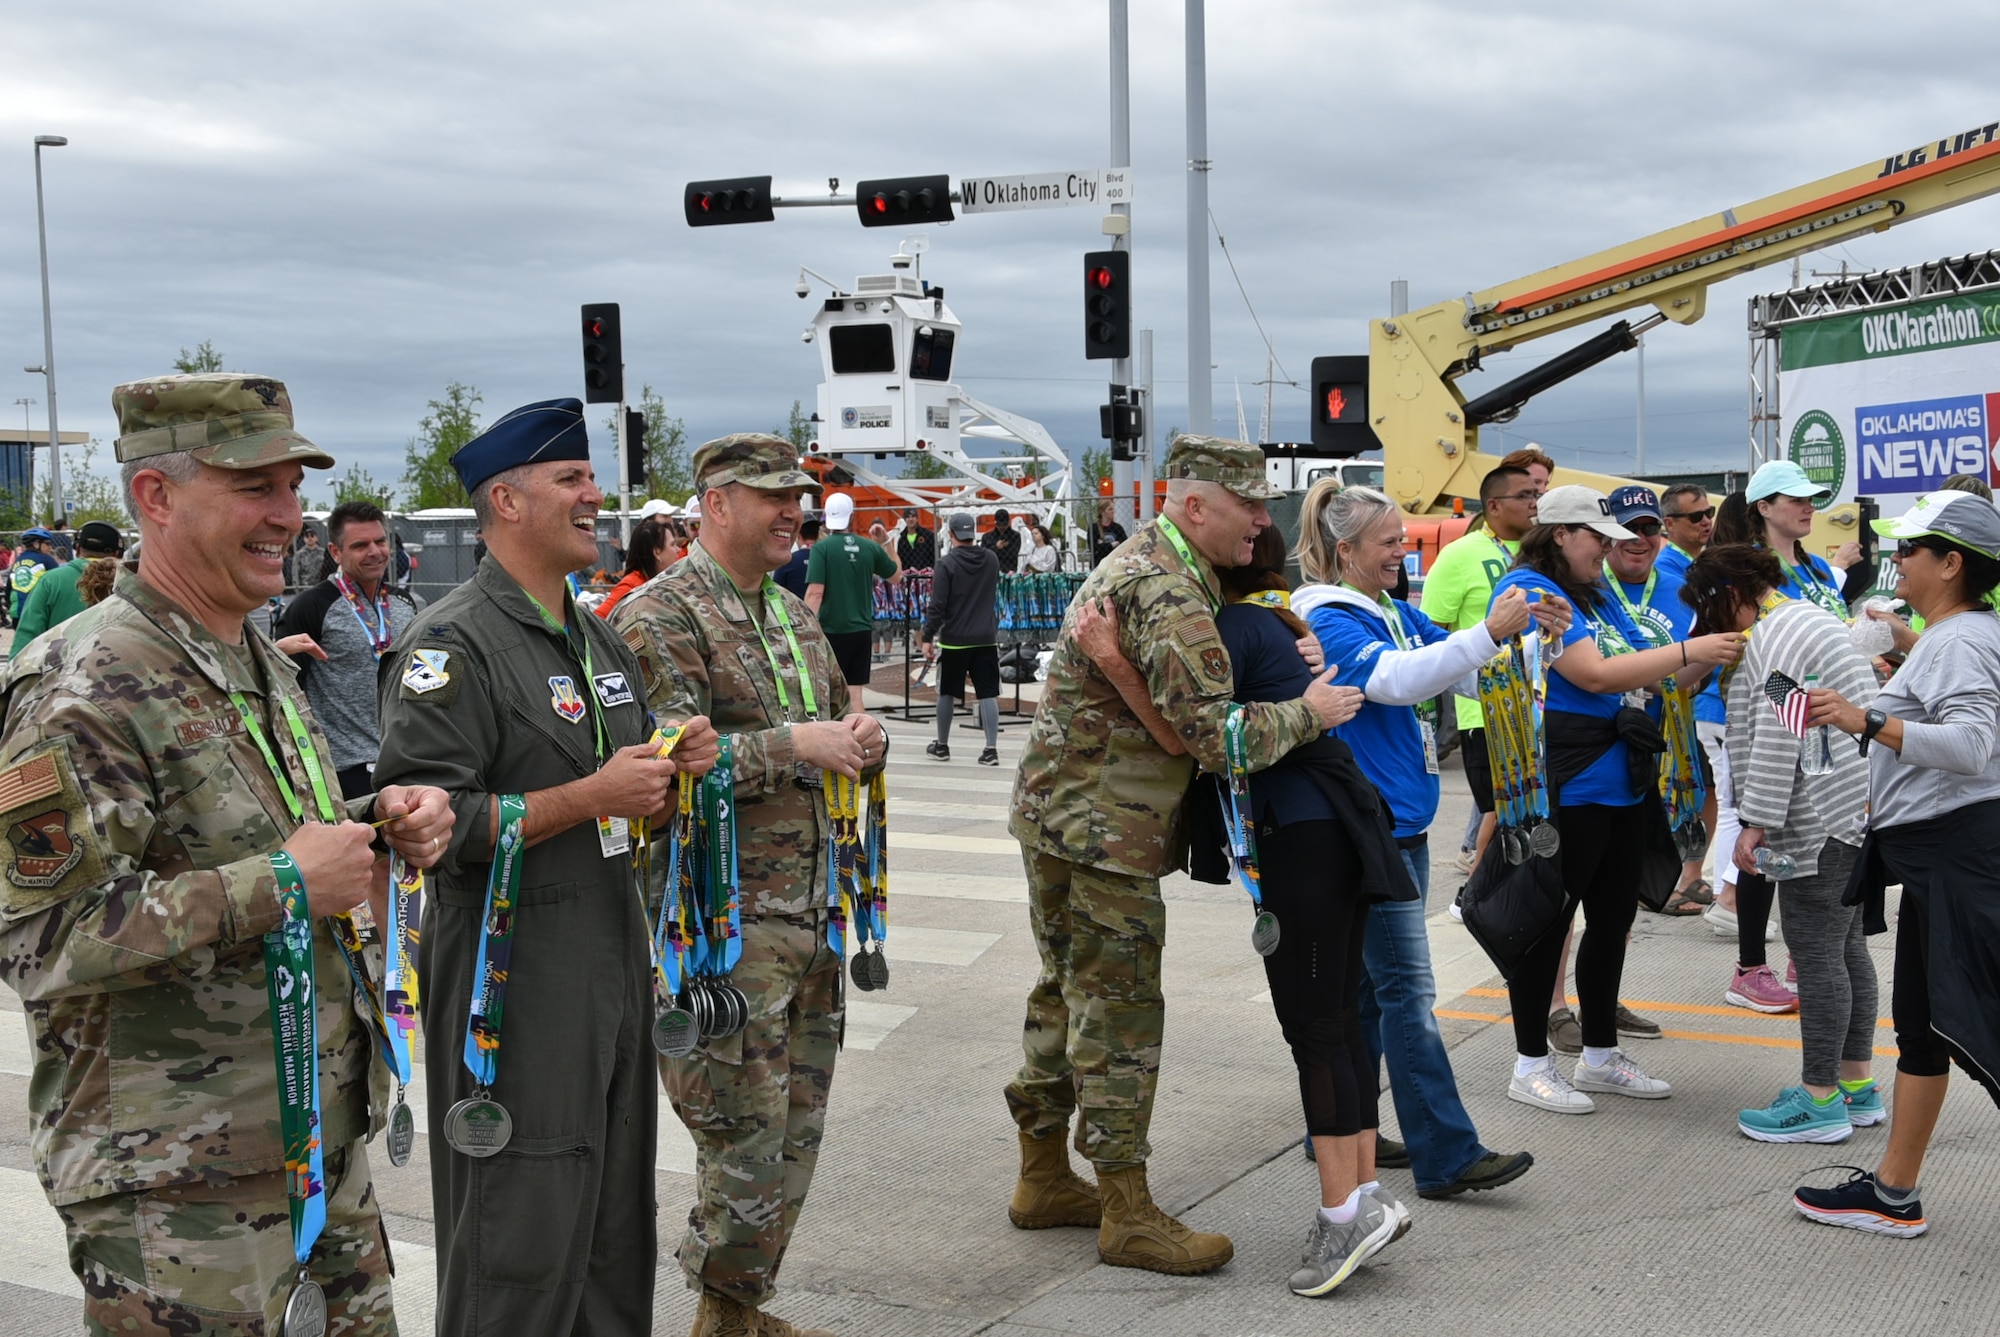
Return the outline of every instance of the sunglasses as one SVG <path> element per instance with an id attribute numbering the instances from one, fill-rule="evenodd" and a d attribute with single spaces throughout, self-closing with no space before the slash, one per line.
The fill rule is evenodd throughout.
<path id="1" fill-rule="evenodd" d="M 1642 518 L 1627 523 L 1625 527 L 1643 538 L 1649 538 L 1657 536 L 1662 532 L 1662 526 L 1660 522 L 1655 520 Z"/>
<path id="2" fill-rule="evenodd" d="M 1711 507 L 1699 510 L 1674 513 L 1670 513 L 1665 517 L 1669 519 L 1683 519 L 1698 523 L 1712 519 L 1715 514 L 1715 508 Z"/>
<path id="3" fill-rule="evenodd" d="M 1897 542 L 1895 548 L 1895 556 L 1899 559 L 1906 559 L 1921 551 L 1935 551 L 1932 545 L 1920 539 L 1902 539 Z"/>

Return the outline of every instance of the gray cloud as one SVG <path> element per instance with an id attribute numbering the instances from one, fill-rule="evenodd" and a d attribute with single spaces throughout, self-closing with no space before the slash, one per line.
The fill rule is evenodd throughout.
<path id="1" fill-rule="evenodd" d="M 786 211 L 770 226 L 688 231 L 679 217 L 688 179 L 769 171 L 791 189 L 896 173 L 1029 171 L 1100 165 L 1107 158 L 1104 8 L 1046 2 L 936 6 L 772 2 L 757 6 L 353 4 L 297 16 L 241 3 L 174 17 L 134 5 L 67 6 L 14 25 L 0 116 L 0 308 L 11 367 L 41 360 L 29 138 L 50 131 L 73 139 L 46 157 L 63 424 L 111 437 L 108 389 L 207 337 L 239 365 L 289 380 L 306 428 L 340 454 L 391 476 L 426 401 L 454 377 L 479 386 L 489 415 L 520 401 L 578 392 L 577 303 L 622 301 L 630 376 L 656 385 L 695 438 L 781 421 L 793 398 L 812 404 L 818 357 L 796 338 L 810 312 L 790 292 L 801 261 L 840 279 L 880 269 L 898 237 L 834 210 Z M 1214 3 L 1208 11 L 1212 207 L 1281 361 L 1297 377 L 1315 353 L 1358 351 L 1394 277 L 1409 278 L 1417 304 L 1488 286 L 1992 119 L 1977 60 L 1943 61 L 1903 11 L 1859 4 L 1724 5 Z M 974 394 L 1043 420 L 1072 450 L 1094 445 L 1105 371 L 1080 356 L 1077 256 L 1099 242 L 1094 210 L 971 217 L 935 231 L 926 269 L 968 324 L 959 368 Z M 1161 426 L 1185 421 L 1181 5 L 1137 0 L 1131 12 L 1140 323 L 1156 329 Z M 1788 279 L 1777 271 L 1715 288 L 1703 323 L 1663 329 L 1648 344 L 1649 453 L 1654 464 L 1740 461 L 1745 433 L 1744 300 Z M 1630 457 L 1634 375 L 1629 355 L 1542 398 L 1509 430 L 1604 470 Z M 1985 201 L 1811 258 L 1812 267 L 1893 265 L 1995 245 L 1996 205 Z M 1254 431 L 1265 354 L 1219 253 L 1212 255 L 1217 426 L 1232 430 L 1238 380 Z M 1925 31 L 1978 31 L 1984 7 L 1926 5 Z M 1304 392 L 1279 390 L 1275 434 L 1304 433 Z M 1494 359 L 1489 383 L 1559 350 L 1560 339 Z M 40 396 L 39 379 L 6 372 L 10 394 Z"/>

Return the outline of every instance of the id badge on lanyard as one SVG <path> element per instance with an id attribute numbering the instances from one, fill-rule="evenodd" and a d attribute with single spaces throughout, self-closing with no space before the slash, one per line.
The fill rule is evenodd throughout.
<path id="1" fill-rule="evenodd" d="M 620 816 L 601 816 L 596 819 L 598 835 L 602 857 L 608 858 L 629 853 L 631 848 L 630 824 L 627 818 Z"/>

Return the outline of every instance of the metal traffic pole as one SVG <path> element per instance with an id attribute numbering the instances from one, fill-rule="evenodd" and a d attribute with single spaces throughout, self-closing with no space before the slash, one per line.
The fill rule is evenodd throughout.
<path id="1" fill-rule="evenodd" d="M 1205 243 L 1208 226 L 1208 174 L 1211 164 L 1208 156 L 1206 119 L 1205 38 L 1204 0 L 1185 0 L 1187 184 L 1188 416 L 1188 432 L 1205 435 L 1213 430 L 1208 251 Z"/>
<path id="2" fill-rule="evenodd" d="M 51 303 L 43 196 L 41 151 L 45 147 L 59 147 L 68 145 L 67 137 L 52 135 L 38 135 L 34 137 L 38 233 L 40 244 L 40 269 L 45 349 L 45 358 L 41 369 L 45 377 L 47 398 L 47 419 L 51 454 L 52 510 L 51 520 L 68 518 L 64 509 L 56 383 L 56 367 L 53 350 Z M 31 512 L 33 503 L 30 495 L 29 506 Z"/>
<path id="3" fill-rule="evenodd" d="M 1114 169 L 1130 168 L 1129 24 L 1127 0 L 1110 0 L 1109 54 L 1110 168 Z M 1114 250 L 1131 251 L 1129 203 L 1114 203 L 1102 226 Z M 1133 487 L 1134 462 L 1112 459 L 1113 494 L 1117 513 L 1125 515 L 1126 497 Z M 1129 356 L 1113 360 L 1111 369 L 1112 403 L 1121 398 L 1121 392 L 1132 385 L 1132 362 Z M 1137 505 L 1127 519 L 1139 522 Z"/>

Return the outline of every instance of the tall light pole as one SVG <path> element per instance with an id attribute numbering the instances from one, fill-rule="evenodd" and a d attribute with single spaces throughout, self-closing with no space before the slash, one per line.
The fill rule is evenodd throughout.
<path id="1" fill-rule="evenodd" d="M 51 451 L 52 511 L 51 520 L 67 518 L 64 508 L 56 386 L 56 366 L 53 354 L 52 319 L 43 195 L 42 149 L 67 146 L 67 137 L 53 135 L 38 135 L 34 137 L 38 227 L 45 350 L 43 369 L 46 385 L 49 446 Z"/>
<path id="2" fill-rule="evenodd" d="M 1185 0 L 1187 185 L 1188 432 L 1207 435 L 1213 429 L 1208 256 L 1206 241 L 1208 226 L 1208 173 L 1211 167 L 1207 145 L 1205 52 L 1205 8 L 1203 0 Z"/>
<path id="3" fill-rule="evenodd" d="M 1109 0 L 1109 56 L 1110 166 L 1115 169 L 1130 168 L 1130 133 L 1128 13 L 1127 0 Z M 1121 516 L 1131 515 L 1139 524 L 1144 522 L 1143 505 L 1134 499 L 1131 513 L 1126 510 L 1134 472 L 1133 463 L 1115 458 L 1112 465 L 1115 512 Z M 1130 204 L 1114 204 L 1102 227 L 1114 250 L 1130 250 Z M 1115 395 L 1133 385 L 1131 358 L 1114 358 L 1110 376 Z M 1150 418 L 1151 407 L 1148 403 L 1142 412 Z"/>
<path id="4" fill-rule="evenodd" d="M 31 407 L 39 401 L 32 398 L 24 397 L 15 399 L 14 403 L 23 408 L 24 422 L 24 433 L 23 440 L 24 448 L 29 448 L 29 434 L 31 429 L 30 416 Z"/>

